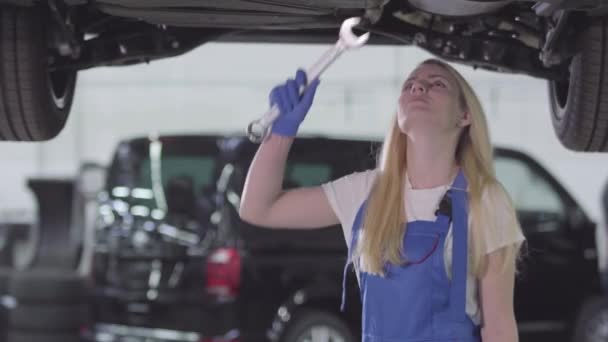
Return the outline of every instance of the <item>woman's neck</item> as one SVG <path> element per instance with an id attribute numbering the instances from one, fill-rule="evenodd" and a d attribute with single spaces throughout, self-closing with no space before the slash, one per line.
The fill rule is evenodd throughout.
<path id="1" fill-rule="evenodd" d="M 458 165 L 455 159 L 455 144 L 437 139 L 430 141 L 421 141 L 419 138 L 415 143 L 408 138 L 407 149 L 407 174 L 410 182 L 413 189 L 421 189 L 437 187 L 449 183 L 455 175 L 458 169 Z"/>

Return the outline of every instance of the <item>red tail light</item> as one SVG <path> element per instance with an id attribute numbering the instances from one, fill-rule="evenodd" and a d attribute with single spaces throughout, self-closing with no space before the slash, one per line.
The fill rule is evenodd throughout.
<path id="1" fill-rule="evenodd" d="M 238 250 L 235 248 L 219 248 L 211 253 L 207 260 L 206 280 L 207 279 L 206 289 L 208 293 L 223 296 L 233 297 L 237 295 L 240 287 L 240 282 L 241 260 Z"/>

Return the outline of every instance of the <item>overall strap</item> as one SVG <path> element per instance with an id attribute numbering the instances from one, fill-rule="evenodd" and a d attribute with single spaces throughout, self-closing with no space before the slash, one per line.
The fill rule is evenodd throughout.
<path id="1" fill-rule="evenodd" d="M 450 289 L 450 308 L 451 316 L 458 320 L 466 319 L 466 287 L 468 260 L 468 212 L 467 181 L 461 168 L 450 190 L 453 224 L 452 273 L 452 281 Z"/>
<path id="2" fill-rule="evenodd" d="M 349 264 L 353 262 L 352 257 L 352 252 L 356 245 L 358 238 L 358 233 L 362 224 L 363 213 L 364 213 L 366 207 L 367 201 L 364 201 L 359 208 L 356 215 L 353 225 L 351 229 L 351 241 L 348 249 L 347 258 L 344 268 L 343 273 L 342 290 L 341 311 L 343 312 L 345 308 L 346 298 L 346 286 L 347 272 Z"/>

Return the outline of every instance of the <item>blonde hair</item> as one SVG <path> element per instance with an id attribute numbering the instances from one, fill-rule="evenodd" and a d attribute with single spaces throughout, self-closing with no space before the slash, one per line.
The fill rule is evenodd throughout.
<path id="1" fill-rule="evenodd" d="M 359 242 L 353 253 L 353 260 L 365 260 L 360 264 L 354 264 L 369 273 L 384 276 L 384 266 L 387 261 L 396 265 L 403 263 L 403 238 L 405 234 L 404 224 L 406 217 L 403 192 L 405 181 L 407 137 L 400 130 L 395 115 L 392 125 L 384 140 L 378 161 L 378 172 L 368 200 L 360 231 Z M 420 65 L 429 64 L 438 65 L 450 73 L 457 82 L 460 89 L 460 101 L 462 108 L 467 110 L 471 117 L 471 124 L 464 128 L 458 141 L 455 158 L 462 169 L 468 181 L 469 215 L 469 258 L 470 272 L 479 278 L 486 266 L 486 247 L 483 222 L 493 222 L 491 218 L 492 213 L 482 210 L 482 195 L 485 189 L 492 194 L 496 194 L 507 199 L 507 212 L 513 229 L 519 229 L 514 208 L 505 190 L 496 178 L 493 163 L 493 151 L 484 112 L 477 96 L 472 88 L 459 72 L 446 63 L 436 59 L 424 60 Z M 519 246 L 514 244 L 501 249 L 502 271 L 514 263 L 518 254 Z"/>

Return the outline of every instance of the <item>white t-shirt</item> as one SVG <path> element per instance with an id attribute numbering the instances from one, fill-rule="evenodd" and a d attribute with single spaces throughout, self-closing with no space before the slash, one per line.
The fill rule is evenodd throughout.
<path id="1" fill-rule="evenodd" d="M 351 233 L 356 214 L 362 203 L 368 196 L 374 181 L 377 169 L 360 172 L 356 172 L 338 179 L 321 184 L 330 204 L 341 224 L 347 246 L 351 244 Z M 405 193 L 405 210 L 408 222 L 419 220 L 436 220 L 435 212 L 443 196 L 453 182 L 433 188 L 419 189 L 414 189 L 406 176 Z M 493 198 L 495 207 L 491 208 L 495 213 L 493 221 L 485 224 L 489 231 L 485 234 L 487 247 L 486 252 L 490 253 L 500 248 L 513 243 L 520 243 L 525 239 L 520 229 L 514 229 L 510 227 L 505 227 L 504 222 L 510 221 L 501 219 L 501 203 L 497 203 L 497 198 Z M 467 282 L 466 312 L 475 324 L 480 324 L 481 318 L 477 291 L 478 285 L 474 275 L 468 274 Z M 452 239 L 452 228 L 450 224 L 444 247 L 444 260 L 446 273 L 451 279 Z"/>

